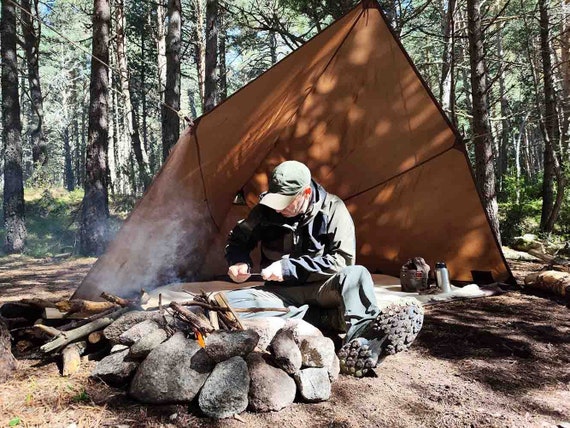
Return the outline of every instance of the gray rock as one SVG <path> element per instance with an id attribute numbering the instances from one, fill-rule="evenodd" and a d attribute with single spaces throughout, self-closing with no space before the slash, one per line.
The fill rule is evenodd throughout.
<path id="1" fill-rule="evenodd" d="M 295 339 L 299 344 L 300 342 L 299 338 L 302 336 L 323 336 L 322 332 L 318 328 L 313 325 L 302 319 L 288 319 L 284 327 L 284 330 L 289 330 L 292 332 Z"/>
<path id="2" fill-rule="evenodd" d="M 155 330 L 144 336 L 139 340 L 131 346 L 128 356 L 129 359 L 142 359 L 146 357 L 152 350 L 158 346 L 168 338 L 167 334 L 164 330 L 159 328 L 160 329 Z"/>
<path id="3" fill-rule="evenodd" d="M 249 409 L 258 412 L 278 411 L 293 403 L 296 393 L 296 386 L 295 382 L 287 373 L 280 369 L 272 366 L 266 362 L 261 354 L 257 353 L 252 353 L 247 357 L 247 362 L 251 381 L 249 391 Z"/>
<path id="4" fill-rule="evenodd" d="M 140 365 L 131 383 L 130 394 L 141 402 L 158 404 L 163 403 L 186 402 L 193 400 L 203 385 L 215 365 L 206 353 L 195 341 L 185 338 L 182 333 L 178 332 L 165 342 L 154 349 Z"/>
<path id="5" fill-rule="evenodd" d="M 254 350 L 259 340 L 259 335 L 253 330 L 234 331 L 216 330 L 206 338 L 206 352 L 216 363 L 221 362 L 236 356 L 245 357 Z"/>
<path id="6" fill-rule="evenodd" d="M 151 320 L 146 320 L 136 324 L 121 334 L 118 339 L 118 343 L 129 346 L 134 344 L 142 338 L 150 334 L 155 331 L 160 329 L 160 327 L 155 321 Z"/>
<path id="7" fill-rule="evenodd" d="M 199 407 L 207 416 L 215 418 L 226 418 L 242 412 L 247 408 L 250 379 L 247 365 L 243 358 L 236 356 L 217 364 L 205 383 L 200 393 L 198 400 Z"/>
<path id="8" fill-rule="evenodd" d="M 286 320 L 279 317 L 257 317 L 253 318 L 240 320 L 244 328 L 254 330 L 260 337 L 257 345 L 259 349 L 266 350 L 276 333 L 285 326 Z"/>
<path id="9" fill-rule="evenodd" d="M 161 322 L 163 318 L 159 311 L 131 311 L 124 314 L 103 330 L 104 336 L 113 344 L 119 343 L 119 339 L 120 335 L 135 325 L 147 320 L 152 320 L 156 322 Z"/>
<path id="10" fill-rule="evenodd" d="M 117 352 L 113 352 L 108 355 L 98 362 L 91 374 L 91 377 L 102 380 L 104 382 L 111 385 L 118 386 L 126 384 L 138 366 L 137 362 L 125 360 L 128 354 L 128 348 Z"/>
<path id="11" fill-rule="evenodd" d="M 332 382 L 337 380 L 339 376 L 340 372 L 340 361 L 337 355 L 335 354 L 331 365 L 327 367 L 330 382 L 331 381 Z"/>
<path id="12" fill-rule="evenodd" d="M 332 366 L 335 355 L 335 349 L 333 341 L 330 338 L 322 336 L 299 336 L 299 346 L 302 356 L 302 363 L 303 367 L 323 367 L 327 368 Z"/>
<path id="13" fill-rule="evenodd" d="M 325 401 L 329 399 L 331 394 L 331 384 L 329 378 L 328 372 L 326 368 L 307 368 L 302 370 L 301 370 L 294 375 L 300 394 L 306 401 L 313 402 Z"/>
<path id="14" fill-rule="evenodd" d="M 124 350 L 129 349 L 129 346 L 118 344 L 114 345 L 113 345 L 110 351 L 110 353 L 112 353 L 119 352 Z"/>
<path id="15" fill-rule="evenodd" d="M 293 332 L 282 328 L 275 336 L 270 344 L 269 348 L 274 357 L 276 365 L 290 374 L 294 374 L 301 368 L 302 360 L 301 352 L 294 338 Z"/>

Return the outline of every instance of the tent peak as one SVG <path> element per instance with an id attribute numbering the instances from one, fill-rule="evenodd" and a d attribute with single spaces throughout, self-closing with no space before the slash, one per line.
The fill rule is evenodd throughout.
<path id="1" fill-rule="evenodd" d="M 365 9 L 369 9 L 373 8 L 380 9 L 380 6 L 377 0 L 362 0 L 361 3 L 362 8 Z"/>

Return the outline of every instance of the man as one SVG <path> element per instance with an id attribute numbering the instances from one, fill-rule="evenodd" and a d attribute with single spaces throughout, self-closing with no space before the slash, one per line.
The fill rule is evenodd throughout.
<path id="1" fill-rule="evenodd" d="M 349 212 L 340 198 L 325 191 L 323 187 L 313 180 L 308 167 L 298 161 L 286 161 L 277 166 L 271 175 L 268 192 L 261 195 L 261 199 L 245 220 L 241 220 L 229 234 L 226 247 L 226 258 L 229 265 L 228 274 L 233 281 L 240 283 L 250 278 L 252 265 L 250 252 L 261 243 L 261 276 L 267 282 L 260 289 L 232 291 L 228 296 L 232 304 L 239 307 L 255 305 L 262 307 L 290 306 L 290 316 L 304 317 L 309 304 L 327 309 L 336 308 L 338 316 L 329 319 L 330 324 L 343 328 L 346 332 L 345 344 L 339 352 L 342 372 L 362 376 L 369 369 L 375 367 L 381 355 L 407 349 L 419 331 L 423 320 L 423 310 L 415 301 L 406 301 L 402 304 L 394 304 L 382 311 L 377 306 L 372 277 L 365 267 L 355 265 L 356 245 L 354 224 Z"/>

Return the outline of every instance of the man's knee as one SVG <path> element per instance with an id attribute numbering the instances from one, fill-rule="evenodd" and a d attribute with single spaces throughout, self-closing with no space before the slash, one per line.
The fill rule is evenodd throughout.
<path id="1" fill-rule="evenodd" d="M 351 265 L 353 266 L 348 266 L 341 270 L 340 274 L 341 276 L 341 283 L 357 284 L 361 286 L 365 285 L 369 285 L 373 284 L 372 278 L 369 271 L 363 266 L 359 265 Z"/>

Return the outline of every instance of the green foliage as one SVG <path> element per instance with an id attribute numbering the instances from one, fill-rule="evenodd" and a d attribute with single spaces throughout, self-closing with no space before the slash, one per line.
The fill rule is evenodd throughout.
<path id="1" fill-rule="evenodd" d="M 84 389 L 76 395 L 72 397 L 72 401 L 78 403 L 82 403 L 89 402 L 91 399 L 87 392 Z"/>
<path id="2" fill-rule="evenodd" d="M 11 427 L 17 426 L 21 424 L 21 419 L 18 417 L 14 417 L 9 421 L 8 425 Z"/>
<path id="3" fill-rule="evenodd" d="M 502 242 L 507 245 L 512 242 L 513 238 L 528 233 L 533 233 L 537 234 L 539 231 L 542 201 L 540 196 L 541 182 L 532 183 L 522 179 L 518 179 L 513 176 L 505 176 L 503 183 L 503 190 L 498 198 L 503 202 L 499 202 L 499 212 Z"/>

